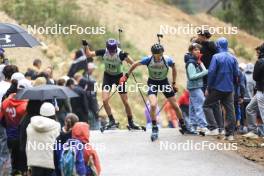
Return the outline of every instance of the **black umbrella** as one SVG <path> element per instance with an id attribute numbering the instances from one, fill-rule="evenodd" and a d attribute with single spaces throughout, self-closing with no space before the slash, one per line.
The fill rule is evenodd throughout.
<path id="1" fill-rule="evenodd" d="M 70 89 L 66 87 L 54 85 L 42 85 L 40 86 L 39 86 L 31 88 L 23 89 L 16 94 L 16 98 L 19 99 L 39 100 L 43 101 L 45 100 L 60 99 L 64 99 L 78 97 L 78 93 L 77 95 L 75 92 Z"/>
<path id="2" fill-rule="evenodd" d="M 13 24 L 4 23 L 0 23 L 0 47 L 3 48 L 25 47 L 33 47 L 40 44 L 37 40 L 21 27 Z"/>

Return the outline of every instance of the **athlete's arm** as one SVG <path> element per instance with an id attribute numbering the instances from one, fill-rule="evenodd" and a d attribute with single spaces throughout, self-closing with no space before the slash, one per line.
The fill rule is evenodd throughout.
<path id="1" fill-rule="evenodd" d="M 172 67 L 172 82 L 175 83 L 176 83 L 177 74 L 177 70 L 175 64 L 174 64 L 170 67 Z"/>
<path id="2" fill-rule="evenodd" d="M 92 57 L 96 56 L 96 52 L 95 51 L 91 51 L 88 46 L 84 46 L 84 50 L 87 57 Z"/>
<path id="3" fill-rule="evenodd" d="M 128 64 L 133 65 L 134 62 L 132 58 L 128 55 L 125 59 L 125 60 Z"/>
<path id="4" fill-rule="evenodd" d="M 129 70 L 127 74 L 128 74 L 128 76 L 132 73 L 135 68 L 143 64 L 141 64 L 141 61 L 140 61 L 136 61 L 138 62 L 134 62 Z"/>
<path id="5" fill-rule="evenodd" d="M 88 42 L 86 40 L 82 40 L 82 45 L 83 43 L 84 50 L 86 57 L 89 57 L 87 58 L 92 57 L 96 56 L 96 52 L 95 51 L 91 51 L 88 45 Z"/>

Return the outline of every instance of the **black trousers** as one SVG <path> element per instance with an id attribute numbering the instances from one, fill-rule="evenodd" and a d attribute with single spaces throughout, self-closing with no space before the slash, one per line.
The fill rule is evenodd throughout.
<path id="1" fill-rule="evenodd" d="M 46 168 L 38 167 L 31 167 L 31 176 L 52 176 L 54 175 L 54 171 L 55 170 Z"/>
<path id="2" fill-rule="evenodd" d="M 214 109 L 215 104 L 217 104 L 220 100 L 220 103 L 224 106 L 226 113 L 226 123 L 225 128 L 226 132 L 226 136 L 233 135 L 234 135 L 235 128 L 236 122 L 234 106 L 234 99 L 233 92 L 223 92 L 216 90 L 211 90 L 205 100 L 203 108 L 204 108 L 204 113 L 205 113 L 209 129 L 214 129 L 218 128 L 217 121 L 221 121 L 224 119 L 215 119 L 218 118 L 222 118 L 221 114 L 214 114 L 213 107 Z M 221 112 L 222 111 L 218 112 L 221 113 Z"/>
<path id="3" fill-rule="evenodd" d="M 12 169 L 13 171 L 17 171 L 26 172 L 27 170 L 27 166 L 26 157 L 25 153 L 24 153 L 20 150 L 20 146 L 19 139 L 11 139 L 13 140 L 8 140 L 7 143 L 9 150 L 11 154 L 11 159 Z"/>

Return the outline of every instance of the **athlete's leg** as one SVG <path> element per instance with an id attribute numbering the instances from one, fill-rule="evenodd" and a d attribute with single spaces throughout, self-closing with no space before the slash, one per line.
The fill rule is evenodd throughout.
<path id="1" fill-rule="evenodd" d="M 110 107 L 109 103 L 110 91 L 103 90 L 102 95 L 102 97 L 104 108 L 108 116 L 111 115 L 112 115 L 111 107 Z"/>
<path id="2" fill-rule="evenodd" d="M 150 115 L 152 119 L 152 121 L 157 121 L 156 113 L 157 103 L 157 96 L 154 94 L 150 94 L 148 97 L 150 104 Z"/>
<path id="3" fill-rule="evenodd" d="M 179 120 L 182 119 L 182 113 L 180 108 L 177 103 L 176 97 L 174 96 L 170 97 L 169 96 L 168 100 L 171 104 L 176 113 L 177 117 Z"/>
<path id="4" fill-rule="evenodd" d="M 128 117 L 132 117 L 132 113 L 131 108 L 128 102 L 128 97 L 127 93 L 122 93 L 118 94 L 120 95 L 122 102 L 125 107 L 125 110 Z"/>

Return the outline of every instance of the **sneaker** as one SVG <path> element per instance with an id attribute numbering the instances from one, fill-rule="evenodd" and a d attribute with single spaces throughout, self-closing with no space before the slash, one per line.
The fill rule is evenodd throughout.
<path id="1" fill-rule="evenodd" d="M 239 134 L 245 134 L 249 131 L 247 131 L 247 127 L 243 126 L 240 126 L 238 130 Z"/>
<path id="2" fill-rule="evenodd" d="M 234 141 L 234 136 L 232 135 L 228 135 L 230 136 L 225 136 L 224 140 L 230 141 Z"/>
<path id="3" fill-rule="evenodd" d="M 215 130 L 207 130 L 209 131 L 205 132 L 205 135 L 210 136 L 215 136 L 219 135 L 219 130 L 217 129 L 213 129 Z"/>
<path id="4" fill-rule="evenodd" d="M 197 128 L 197 132 L 209 133 L 207 132 L 210 131 L 208 128 L 204 127 L 200 128 L 202 127 L 199 127 Z"/>
<path id="5" fill-rule="evenodd" d="M 225 135 L 225 130 L 223 129 L 219 129 L 219 135 Z"/>
<path id="6" fill-rule="evenodd" d="M 256 139 L 260 137 L 256 134 L 252 132 L 250 132 L 244 135 L 241 136 L 252 139 Z"/>

